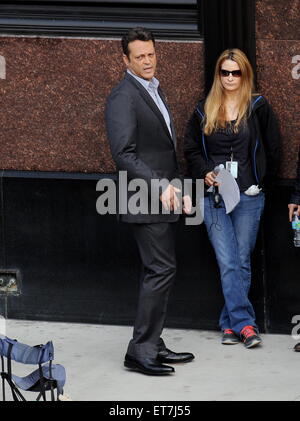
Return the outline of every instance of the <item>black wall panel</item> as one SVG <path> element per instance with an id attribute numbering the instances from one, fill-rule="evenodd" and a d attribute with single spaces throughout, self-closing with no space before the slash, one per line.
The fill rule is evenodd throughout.
<path id="1" fill-rule="evenodd" d="M 1 269 L 19 269 L 21 274 L 21 291 L 19 295 L 0 295 L 0 313 L 9 318 L 32 319 L 53 321 L 125 324 L 133 324 L 137 300 L 139 265 L 136 248 L 129 225 L 117 222 L 114 215 L 99 216 L 96 211 L 96 200 L 99 194 L 96 190 L 97 177 L 52 178 L 16 177 L 11 175 L 2 177 L 3 197 L 2 233 L 1 240 Z M 264 220 L 253 256 L 253 276 L 251 292 L 251 299 L 254 305 L 260 330 L 265 331 L 291 333 L 291 316 L 299 313 L 300 284 L 299 269 L 299 249 L 295 249 L 292 242 L 292 232 L 287 219 L 287 205 L 292 188 L 282 186 L 268 198 Z M 177 279 L 170 298 L 167 325 L 172 327 L 218 329 L 218 319 L 223 303 L 218 271 L 213 250 L 208 240 L 204 226 L 186 226 L 182 220 L 177 229 L 177 246 L 178 268 Z"/>
<path id="2" fill-rule="evenodd" d="M 269 331 L 272 332 L 290 333 L 294 325 L 291 323 L 293 316 L 299 315 L 299 321 L 300 319 L 300 249 L 293 246 L 293 232 L 287 217 L 287 205 L 290 199 L 290 188 L 282 186 L 275 190 L 267 202 L 266 208 L 265 227 L 265 247 L 266 265 L 265 265 L 268 294 L 266 298 L 269 311 Z"/>

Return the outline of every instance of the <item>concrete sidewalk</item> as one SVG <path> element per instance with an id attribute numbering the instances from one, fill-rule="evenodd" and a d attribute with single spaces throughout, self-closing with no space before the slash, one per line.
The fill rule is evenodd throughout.
<path id="1" fill-rule="evenodd" d="M 263 345 L 257 348 L 247 350 L 242 344 L 231 346 L 220 345 L 220 332 L 196 330 L 165 329 L 163 337 L 168 347 L 175 351 L 189 351 L 195 354 L 195 360 L 189 363 L 175 366 L 176 372 L 170 376 L 148 376 L 129 371 L 123 367 L 123 357 L 132 332 L 132 327 L 12 320 L 6 320 L 6 335 L 19 341 L 32 345 L 43 343 L 53 339 L 55 351 L 55 363 L 60 363 L 66 368 L 67 376 L 65 391 L 73 401 L 239 401 L 262 401 L 266 400 L 279 401 L 300 401 L 300 353 L 292 351 L 296 341 L 288 335 L 262 334 Z M 21 364 L 13 363 L 13 374 L 26 375 L 31 371 L 31 367 Z M 26 392 L 27 399 L 35 399 L 36 394 Z"/>

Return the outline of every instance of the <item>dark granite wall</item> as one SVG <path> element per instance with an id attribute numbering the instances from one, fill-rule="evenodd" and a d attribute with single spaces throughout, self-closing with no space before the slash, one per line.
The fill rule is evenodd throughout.
<path id="1" fill-rule="evenodd" d="M 106 139 L 103 116 L 105 99 L 111 88 L 122 76 L 123 69 L 119 40 L 49 38 L 29 37 L 0 37 L 0 55 L 6 60 L 6 79 L 0 79 L 0 140 L 2 148 L 0 159 L 0 169 L 79 172 L 110 172 L 114 171 Z M 300 116 L 297 111 L 300 89 L 300 41 L 299 31 L 300 0 L 258 0 L 256 10 L 257 66 L 258 90 L 268 98 L 279 118 L 283 139 L 283 158 L 281 172 L 282 178 L 291 178 L 295 175 L 296 159 L 295 151 L 299 143 Z M 182 138 L 186 122 L 198 98 L 202 96 L 204 83 L 203 42 L 160 42 L 156 43 L 159 63 L 157 75 L 164 89 L 174 115 L 178 135 L 179 157 L 182 162 Z"/>
<path id="2" fill-rule="evenodd" d="M 113 86 L 123 77 L 123 65 L 119 40 L 107 40 L 19 37 L 1 37 L 0 42 L 0 55 L 4 57 L 6 62 L 6 79 L 0 79 L 0 141 L 1 145 L 0 168 L 4 169 L 79 172 L 113 172 L 114 168 L 106 139 L 104 123 L 104 111 L 105 99 Z M 174 115 L 179 141 L 179 154 L 182 159 L 181 141 L 187 119 L 203 91 L 203 42 L 164 42 L 157 42 L 158 68 L 157 76 L 160 80 Z"/>
<path id="3" fill-rule="evenodd" d="M 257 0 L 256 5 L 256 36 L 258 89 L 268 98 L 279 118 L 283 140 L 283 149 L 281 171 L 281 177 L 289 179 L 296 176 L 296 168 L 297 152 L 299 145 L 300 120 L 299 109 L 300 79 L 300 0 Z M 300 250 L 294 247 L 292 239 L 293 233 L 287 216 L 287 204 L 289 203 L 291 190 L 283 186 L 278 188 L 267 198 L 264 221 L 264 267 L 266 310 L 266 324 L 270 332 L 277 332 L 290 333 L 293 327 L 291 322 L 294 315 L 299 314 L 300 293 L 299 284 L 299 264 Z"/>
<path id="4" fill-rule="evenodd" d="M 294 178 L 296 170 L 297 149 L 299 145 L 300 118 L 299 109 L 300 81 L 300 0 L 257 0 L 256 5 L 256 29 L 257 63 L 258 90 L 267 97 L 279 118 L 283 141 L 283 152 L 281 170 L 281 178 Z"/>

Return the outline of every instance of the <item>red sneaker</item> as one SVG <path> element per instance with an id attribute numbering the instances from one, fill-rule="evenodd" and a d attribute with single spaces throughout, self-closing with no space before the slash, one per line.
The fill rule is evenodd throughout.
<path id="1" fill-rule="evenodd" d="M 254 347 L 258 345 L 262 342 L 261 338 L 258 336 L 257 332 L 253 326 L 248 325 L 243 328 L 240 333 L 241 338 L 246 348 L 250 348 Z"/>
<path id="2" fill-rule="evenodd" d="M 223 331 L 222 344 L 231 345 L 239 343 L 240 341 L 238 337 L 234 332 L 232 329 L 226 329 Z"/>

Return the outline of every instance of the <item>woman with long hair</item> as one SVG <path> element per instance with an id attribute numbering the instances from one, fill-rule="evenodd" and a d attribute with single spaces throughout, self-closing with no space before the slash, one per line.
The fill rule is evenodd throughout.
<path id="1" fill-rule="evenodd" d="M 223 333 L 222 344 L 238 344 L 241 340 L 248 349 L 261 343 L 253 307 L 248 297 L 251 281 L 251 272 L 250 257 L 255 244 L 265 200 L 264 189 L 273 182 L 279 166 L 280 138 L 277 122 L 271 107 L 263 96 L 254 93 L 253 71 L 250 63 L 245 54 L 239 49 L 228 49 L 221 54 L 216 64 L 213 84 L 207 98 L 199 102 L 189 122 L 186 133 L 184 149 L 189 171 L 194 180 L 203 178 L 208 191 L 211 186 L 216 186 L 214 168 L 222 164 L 234 176 L 240 191 L 240 201 L 232 211 L 227 214 L 223 200 L 216 201 L 213 192 L 205 192 L 204 205 L 204 222 L 211 242 L 214 249 L 219 267 L 225 304 L 220 315 L 219 324 Z"/>

